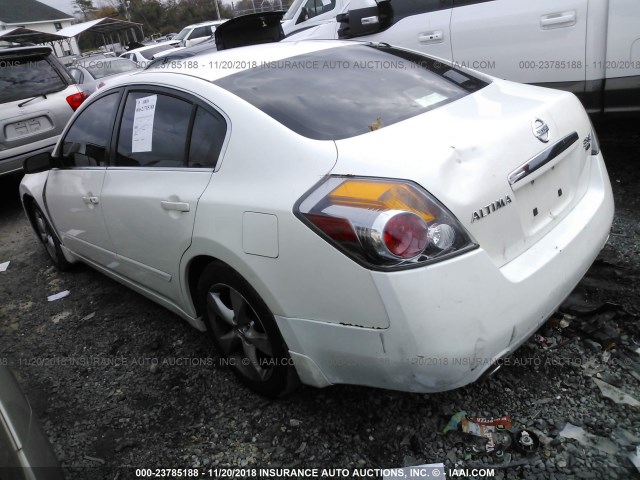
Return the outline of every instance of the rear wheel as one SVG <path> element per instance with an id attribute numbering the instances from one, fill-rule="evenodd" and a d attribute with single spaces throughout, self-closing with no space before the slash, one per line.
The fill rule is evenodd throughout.
<path id="1" fill-rule="evenodd" d="M 64 271 L 69 269 L 71 265 L 66 259 L 62 252 L 61 245 L 43 213 L 37 205 L 33 204 L 31 207 L 36 233 L 46 250 L 55 267 L 59 270 Z"/>
<path id="2" fill-rule="evenodd" d="M 277 327 L 273 315 L 254 289 L 235 271 L 224 265 L 214 263 L 206 267 L 199 282 L 198 292 L 205 319 L 215 345 L 231 369 L 246 386 L 263 395 L 271 397 L 279 397 L 291 392 L 298 386 L 299 381 L 286 347 Z"/>

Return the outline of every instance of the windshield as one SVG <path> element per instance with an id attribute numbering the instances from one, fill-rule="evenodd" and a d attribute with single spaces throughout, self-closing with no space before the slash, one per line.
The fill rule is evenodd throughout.
<path id="1" fill-rule="evenodd" d="M 52 65 L 43 57 L 30 56 L 21 58 L 15 57 L 0 58 L 0 103 L 5 103 L 60 91 L 66 88 L 66 84 Z"/>
<path id="2" fill-rule="evenodd" d="M 107 60 L 97 60 L 83 63 L 82 66 L 89 71 L 89 72 L 96 80 L 107 76 L 119 74 L 135 70 L 139 67 L 134 62 L 124 59 L 111 59 Z"/>
<path id="3" fill-rule="evenodd" d="M 187 36 L 191 29 L 188 27 L 184 27 L 177 36 L 173 37 L 172 41 L 173 40 L 181 40 L 185 38 Z"/>
<path id="4" fill-rule="evenodd" d="M 487 83 L 470 74 L 419 54 L 386 46 L 362 45 L 334 47 L 281 60 L 263 63 L 258 67 L 242 71 L 219 79 L 215 83 L 253 105 L 298 134 L 317 140 L 338 140 L 358 135 L 390 125 L 448 104 L 486 86 Z"/>
<path id="5" fill-rule="evenodd" d="M 299 9 L 300 5 L 306 0 L 295 0 L 291 5 L 283 17 L 283 20 L 289 20 L 293 18 L 296 12 Z"/>

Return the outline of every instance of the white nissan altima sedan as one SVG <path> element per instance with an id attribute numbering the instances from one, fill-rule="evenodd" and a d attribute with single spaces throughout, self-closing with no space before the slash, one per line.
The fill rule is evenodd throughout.
<path id="1" fill-rule="evenodd" d="M 572 94 L 499 80 L 384 44 L 364 44 L 320 41 L 245 47 L 188 59 L 120 79 L 85 102 L 68 124 L 52 155 L 28 158 L 20 191 L 25 210 L 54 263 L 61 268 L 82 261 L 179 314 L 197 329 L 210 332 L 215 345 L 244 384 L 265 395 L 277 396 L 289 391 L 299 382 L 318 387 L 346 383 L 417 392 L 443 391 L 472 383 L 531 336 L 575 287 L 607 240 L 614 208 L 609 180 L 594 130 L 580 102 Z"/>

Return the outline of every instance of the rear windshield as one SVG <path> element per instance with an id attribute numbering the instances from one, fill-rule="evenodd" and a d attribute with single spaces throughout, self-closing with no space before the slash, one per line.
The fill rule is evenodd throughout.
<path id="1" fill-rule="evenodd" d="M 108 76 L 136 70 L 139 67 L 133 62 L 126 59 L 106 59 L 102 60 L 95 60 L 80 64 L 88 70 L 95 79 L 99 79 Z"/>
<path id="2" fill-rule="evenodd" d="M 463 97 L 487 85 L 487 83 L 463 71 L 455 69 L 427 57 L 386 46 L 360 45 L 332 48 L 268 63 L 219 79 L 215 83 L 245 100 L 295 132 L 307 137 L 320 140 L 337 140 L 350 137 L 383 127 L 440 107 Z"/>
<path id="3" fill-rule="evenodd" d="M 53 93 L 64 89 L 68 86 L 52 65 L 43 56 L 15 57 L 0 57 L 0 103 L 6 103 L 18 100 L 26 99 L 44 94 Z"/>

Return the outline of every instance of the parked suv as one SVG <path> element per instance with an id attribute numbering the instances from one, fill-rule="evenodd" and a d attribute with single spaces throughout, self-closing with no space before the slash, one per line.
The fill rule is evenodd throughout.
<path id="1" fill-rule="evenodd" d="M 0 49 L 0 176 L 21 170 L 24 159 L 35 154 L 52 150 L 59 136 L 70 117 L 87 96 L 77 85 L 66 69 L 55 57 L 49 47 L 36 46 Z"/>

